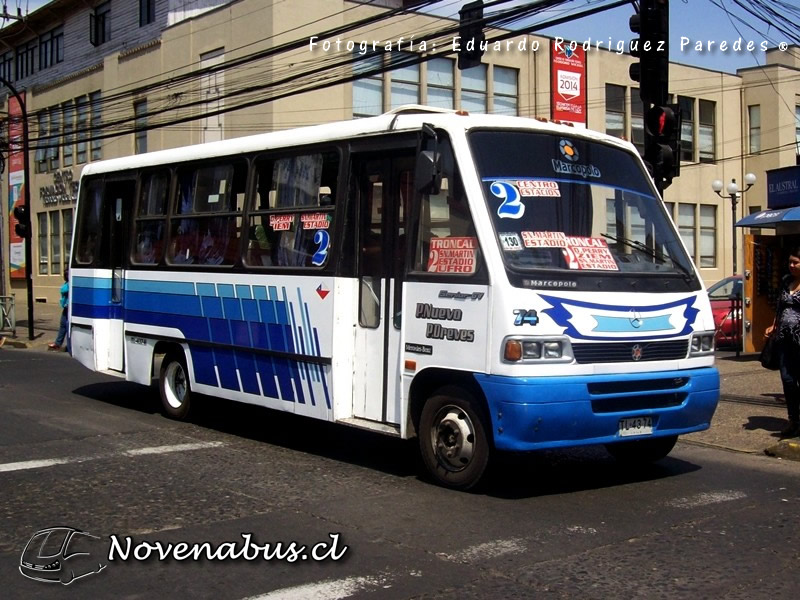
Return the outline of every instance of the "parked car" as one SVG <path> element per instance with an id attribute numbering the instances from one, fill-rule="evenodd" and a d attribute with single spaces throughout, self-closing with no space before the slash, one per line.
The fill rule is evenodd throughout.
<path id="1" fill-rule="evenodd" d="M 741 347 L 742 317 L 743 319 L 742 306 L 743 281 L 741 275 L 733 275 L 723 279 L 708 288 L 708 294 L 712 309 L 715 326 L 715 343 L 717 347 L 734 348 Z"/>

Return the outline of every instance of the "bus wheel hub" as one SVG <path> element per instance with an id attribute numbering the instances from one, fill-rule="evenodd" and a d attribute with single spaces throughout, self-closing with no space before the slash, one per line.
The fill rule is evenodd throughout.
<path id="1" fill-rule="evenodd" d="M 464 469 L 471 461 L 474 450 L 474 427 L 468 415 L 461 408 L 454 406 L 448 406 L 441 409 L 435 420 L 432 435 L 432 441 L 437 455 L 444 466 L 453 471 Z"/>

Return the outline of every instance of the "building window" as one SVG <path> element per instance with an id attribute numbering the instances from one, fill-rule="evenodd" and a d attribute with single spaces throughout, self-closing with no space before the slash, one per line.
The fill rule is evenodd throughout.
<path id="1" fill-rule="evenodd" d="M 49 250 L 48 221 L 48 214 L 45 212 L 38 214 L 38 222 L 39 272 L 40 275 L 44 275 L 48 274 L 49 268 L 49 258 L 48 254 Z"/>
<path id="2" fill-rule="evenodd" d="M 761 131 L 760 114 L 760 105 L 753 105 L 748 107 L 749 137 L 749 153 L 758 153 L 761 149 L 761 144 L 760 135 Z"/>
<path id="3" fill-rule="evenodd" d="M 795 126 L 796 148 L 796 154 L 800 156 L 800 105 L 796 105 L 795 110 L 795 118 L 796 122 Z"/>
<path id="4" fill-rule="evenodd" d="M 383 78 L 381 73 L 353 81 L 353 117 L 375 116 L 383 113 Z M 382 67 L 382 54 L 375 53 L 362 56 L 356 54 L 357 61 L 353 64 L 353 75 L 364 74 Z"/>
<path id="5" fill-rule="evenodd" d="M 155 0 L 139 0 L 139 26 L 141 27 L 154 22 L 155 18 Z"/>
<path id="6" fill-rule="evenodd" d="M 0 76 L 7 81 L 14 81 L 14 53 L 9 51 L 4 54 L 0 58 Z"/>
<path id="7" fill-rule="evenodd" d="M 47 153 L 46 144 L 47 146 L 48 125 L 49 115 L 47 111 L 42 111 L 37 114 L 38 128 L 37 145 L 35 153 L 35 169 L 36 173 L 43 173 L 47 171 Z"/>
<path id="8" fill-rule="evenodd" d="M 606 106 L 605 129 L 607 134 L 621 138 L 625 137 L 625 87 L 611 84 L 606 84 L 605 89 L 605 102 Z"/>
<path id="9" fill-rule="evenodd" d="M 37 42 L 34 40 L 20 46 L 16 50 L 16 79 L 19 80 L 33 74 L 35 71 L 34 59 L 37 46 Z"/>
<path id="10" fill-rule="evenodd" d="M 62 104 L 63 118 L 63 163 L 64 167 L 69 167 L 73 165 L 73 151 L 74 137 L 73 133 L 74 123 L 74 107 L 71 100 Z"/>
<path id="11" fill-rule="evenodd" d="M 493 66 L 493 113 L 502 114 L 517 116 L 518 112 L 518 69 L 499 66 Z"/>
<path id="12" fill-rule="evenodd" d="M 147 131 L 145 128 L 147 125 L 147 103 L 145 99 L 134 103 L 135 123 L 135 154 L 147 153 Z"/>
<path id="13" fill-rule="evenodd" d="M 51 248 L 51 274 L 57 274 L 61 273 L 62 262 L 61 249 L 61 228 L 60 219 L 61 215 L 60 211 L 56 210 L 50 212 L 50 226 Z"/>
<path id="14" fill-rule="evenodd" d="M 664 206 L 671 220 L 674 220 L 674 207 L 676 205 L 672 202 L 664 202 Z"/>
<path id="15" fill-rule="evenodd" d="M 699 267 L 712 268 L 717 267 L 716 252 L 716 239 L 717 221 L 716 217 L 717 207 L 713 205 L 699 205 L 700 227 L 700 258 Z"/>
<path id="16" fill-rule="evenodd" d="M 39 69 L 42 70 L 64 61 L 64 33 L 63 26 L 59 26 L 39 38 Z"/>
<path id="17" fill-rule="evenodd" d="M 97 6 L 94 11 L 90 16 L 90 43 L 96 47 L 110 40 L 111 38 L 111 2 L 109 1 Z"/>
<path id="18" fill-rule="evenodd" d="M 454 76 L 453 72 L 454 62 L 452 59 L 444 58 L 437 58 L 430 60 L 427 64 L 427 98 L 426 103 L 431 106 L 449 109 L 454 108 Z"/>
<path id="19" fill-rule="evenodd" d="M 87 100 L 87 96 L 82 96 L 75 99 L 75 106 L 77 114 L 77 123 L 76 127 L 77 131 L 76 160 L 76 164 L 81 164 L 87 162 L 87 145 L 89 118 L 89 114 Z"/>
<path id="20" fill-rule="evenodd" d="M 695 208 L 695 204 L 678 203 L 678 224 L 679 233 L 693 261 L 696 255 L 696 246 L 695 241 L 696 235 Z"/>
<path id="21" fill-rule="evenodd" d="M 73 230 L 73 208 L 62 210 L 63 243 L 64 245 L 64 258 L 63 265 L 64 269 L 68 269 L 70 262 L 70 252 Z"/>
<path id="22" fill-rule="evenodd" d="M 407 104 L 418 104 L 420 101 L 420 68 L 419 64 L 414 64 L 396 68 L 390 71 L 391 82 L 390 86 L 391 92 L 390 99 L 392 109 Z M 407 53 L 396 53 L 391 55 L 391 60 L 407 59 L 411 56 Z"/>
<path id="23" fill-rule="evenodd" d="M 483 64 L 461 71 L 461 109 L 465 110 L 472 113 L 485 113 L 487 110 L 487 65 Z"/>
<path id="24" fill-rule="evenodd" d="M 644 144 L 645 138 L 644 134 L 643 105 L 638 88 L 631 88 L 630 106 L 631 122 L 631 141 L 643 157 L 644 154 Z"/>
<path id="25" fill-rule="evenodd" d="M 715 162 L 715 110 L 716 106 L 715 102 L 704 100 L 699 100 L 699 116 L 698 143 L 699 161 L 703 163 L 711 163 Z"/>
<path id="26" fill-rule="evenodd" d="M 225 71 L 220 67 L 224 62 L 225 57 L 224 48 L 219 48 L 200 55 L 200 67 L 204 72 L 200 81 L 200 87 L 202 96 L 205 101 L 202 106 L 203 118 L 201 122 L 201 142 L 206 143 L 224 139 L 224 81 Z"/>
<path id="27" fill-rule="evenodd" d="M 61 111 L 60 106 L 56 105 L 50 109 L 49 136 L 46 145 L 48 146 L 46 152 L 49 170 L 57 170 L 60 168 L 59 153 L 59 141 L 61 138 Z"/>
<path id="28" fill-rule="evenodd" d="M 89 101 L 91 124 L 91 139 L 90 143 L 91 149 L 91 160 L 98 160 L 102 159 L 102 140 L 97 137 L 101 135 L 102 131 L 102 115 L 101 94 L 100 90 L 89 94 Z"/>
<path id="29" fill-rule="evenodd" d="M 681 128 L 680 155 L 680 160 L 685 161 L 694 161 L 694 99 L 689 97 L 678 96 L 678 102 L 681 112 L 682 123 Z"/>

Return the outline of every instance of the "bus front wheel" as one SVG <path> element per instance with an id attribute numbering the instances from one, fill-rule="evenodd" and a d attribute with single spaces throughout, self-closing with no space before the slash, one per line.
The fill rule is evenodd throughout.
<path id="1" fill-rule="evenodd" d="M 635 440 L 606 444 L 605 446 L 608 452 L 618 461 L 628 464 L 648 464 L 659 460 L 667 456 L 676 444 L 677 440 L 677 436 L 667 436 L 658 438 Z"/>
<path id="2" fill-rule="evenodd" d="M 428 471 L 439 484 L 455 489 L 466 490 L 476 485 L 483 475 L 489 462 L 491 448 L 487 434 L 487 421 L 477 401 L 467 391 L 454 387 L 448 387 L 441 390 L 427 400 L 422 410 L 418 433 L 422 459 Z"/>
<path id="3" fill-rule="evenodd" d="M 186 362 L 182 352 L 169 352 L 163 359 L 160 371 L 159 385 L 161 398 L 164 411 L 169 416 L 176 419 L 185 419 L 189 413 L 191 397 L 191 390 Z"/>

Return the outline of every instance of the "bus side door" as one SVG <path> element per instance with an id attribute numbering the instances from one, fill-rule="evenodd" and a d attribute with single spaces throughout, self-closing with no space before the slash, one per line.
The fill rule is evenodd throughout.
<path id="1" fill-rule="evenodd" d="M 401 339 L 400 316 L 406 256 L 406 217 L 413 190 L 414 149 L 407 150 L 377 151 L 352 154 L 351 166 L 357 205 L 358 223 L 358 322 L 356 330 L 355 372 L 353 396 L 353 416 L 379 422 L 400 423 L 401 380 L 399 367 Z"/>
<path id="2" fill-rule="evenodd" d="M 105 225 L 106 238 L 104 246 L 107 253 L 110 279 L 110 312 L 108 338 L 108 369 L 124 372 L 124 291 L 125 270 L 128 260 L 130 218 L 135 198 L 136 180 L 132 179 L 106 180 L 104 195 L 106 227 Z"/>

